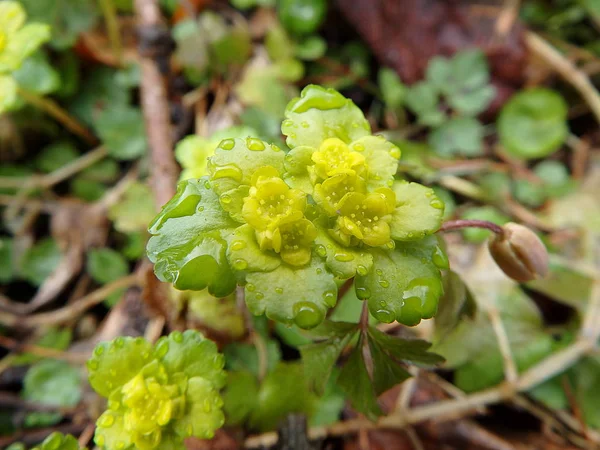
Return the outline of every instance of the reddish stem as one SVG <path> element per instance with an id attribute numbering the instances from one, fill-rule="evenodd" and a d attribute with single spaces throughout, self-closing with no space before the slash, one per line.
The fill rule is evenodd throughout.
<path id="1" fill-rule="evenodd" d="M 489 230 L 500 236 L 504 236 L 504 231 L 502 227 L 494 223 L 488 221 L 482 220 L 468 220 L 458 219 L 460 220 L 455 220 L 444 222 L 438 231 L 444 232 L 462 229 L 465 228 L 481 228 Z"/>

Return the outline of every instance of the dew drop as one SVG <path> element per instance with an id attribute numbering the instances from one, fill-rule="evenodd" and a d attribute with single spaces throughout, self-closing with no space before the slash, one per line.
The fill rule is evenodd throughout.
<path id="1" fill-rule="evenodd" d="M 278 145 L 273 144 L 269 145 L 271 146 L 271 150 L 275 152 L 277 152 L 281 151 L 280 147 L 276 146 Z"/>
<path id="2" fill-rule="evenodd" d="M 97 370 L 99 366 L 99 363 L 95 360 L 91 360 L 87 362 L 87 365 L 88 369 L 93 370 Z"/>
<path id="3" fill-rule="evenodd" d="M 379 302 L 379 306 L 383 308 L 384 308 L 388 305 L 387 304 L 386 302 L 382 300 L 382 301 Z"/>
<path id="4" fill-rule="evenodd" d="M 355 150 L 359 152 L 363 152 L 365 149 L 364 145 L 362 144 L 356 144 L 353 146 L 354 150 Z"/>
<path id="5" fill-rule="evenodd" d="M 380 285 L 384 288 L 388 288 L 390 285 L 389 281 L 383 279 L 378 281 Z"/>
<path id="6" fill-rule="evenodd" d="M 182 343 L 183 341 L 183 334 L 179 331 L 176 331 L 172 332 L 170 336 L 171 336 L 172 340 L 177 343 Z"/>
<path id="7" fill-rule="evenodd" d="M 391 250 L 395 249 L 396 245 L 394 240 L 391 240 L 386 243 L 386 247 Z"/>
<path id="8" fill-rule="evenodd" d="M 224 150 L 230 150 L 234 148 L 235 144 L 235 143 L 234 139 L 225 139 L 220 142 L 219 147 L 220 148 Z"/>
<path id="9" fill-rule="evenodd" d="M 355 291 L 358 298 L 362 300 L 365 300 L 371 297 L 371 292 L 368 288 L 364 287 L 357 287 Z"/>
<path id="10" fill-rule="evenodd" d="M 220 196 L 220 201 L 224 204 L 230 204 L 232 200 L 231 196 L 227 194 L 224 194 Z"/>
<path id="11" fill-rule="evenodd" d="M 305 128 L 309 128 L 310 126 L 310 124 L 306 121 L 302 121 L 301 124 L 302 127 Z"/>
<path id="12" fill-rule="evenodd" d="M 261 292 L 256 292 L 255 297 L 258 300 L 260 300 L 264 298 L 264 294 Z"/>
<path id="13" fill-rule="evenodd" d="M 110 427 L 114 424 L 115 420 L 113 415 L 111 414 L 103 414 L 99 420 L 98 425 L 105 428 L 109 428 Z"/>
<path id="14" fill-rule="evenodd" d="M 246 246 L 246 242 L 245 242 L 241 240 L 236 240 L 232 242 L 231 249 L 236 251 L 239 250 L 244 249 Z"/>
<path id="15" fill-rule="evenodd" d="M 264 144 L 261 140 L 254 138 L 247 138 L 246 140 L 246 144 L 248 149 L 254 151 L 261 151 L 265 150 L 265 146 Z"/>
<path id="16" fill-rule="evenodd" d="M 207 189 L 211 189 L 211 185 L 209 181 L 208 180 L 204 182 L 204 187 Z"/>
<path id="17" fill-rule="evenodd" d="M 169 344 L 167 340 L 163 339 L 157 343 L 155 349 L 155 353 L 158 358 L 161 358 L 165 356 L 169 349 Z"/>
<path id="18" fill-rule="evenodd" d="M 246 260 L 242 259 L 237 259 L 235 260 L 234 260 L 232 265 L 235 270 L 245 270 L 248 266 L 248 264 Z"/>
<path id="19" fill-rule="evenodd" d="M 395 159 L 399 159 L 401 155 L 399 148 L 395 147 L 388 153 Z"/>
<path id="20" fill-rule="evenodd" d="M 316 271 L 317 274 L 322 274 L 323 270 L 321 268 L 317 268 Z"/>
<path id="21" fill-rule="evenodd" d="M 449 261 L 447 256 L 445 253 L 440 247 L 436 247 L 432 255 L 432 261 L 438 268 L 443 269 L 447 269 L 449 266 Z"/>
<path id="22" fill-rule="evenodd" d="M 325 247 L 322 245 L 317 245 L 315 249 L 316 252 L 319 256 L 324 257 L 327 255 L 327 251 Z"/>
<path id="23" fill-rule="evenodd" d="M 104 353 L 105 349 L 103 345 L 99 345 L 94 349 L 94 353 L 96 356 L 100 356 Z"/>
<path id="24" fill-rule="evenodd" d="M 312 303 L 306 302 L 300 302 L 295 304 L 293 309 L 294 313 L 294 321 L 300 328 L 307 329 L 312 328 L 318 325 L 323 319 L 323 315 L 319 309 Z"/>
<path id="25" fill-rule="evenodd" d="M 330 291 L 323 293 L 323 299 L 327 305 L 331 307 L 335 306 L 335 305 L 337 298 L 336 294 L 333 292 Z"/>
<path id="26" fill-rule="evenodd" d="M 376 269 L 376 274 L 380 276 L 383 275 L 383 271 L 380 269 Z"/>
<path id="27" fill-rule="evenodd" d="M 292 127 L 294 126 L 294 122 L 292 120 L 288 119 L 287 119 L 282 122 L 282 126 L 287 127 Z"/>
<path id="28" fill-rule="evenodd" d="M 279 287 L 276 287 L 275 290 L 276 293 L 280 295 L 283 294 L 283 290 L 284 292 L 283 288 Z"/>
<path id="29" fill-rule="evenodd" d="M 365 266 L 361 265 L 358 265 L 356 270 L 359 275 L 363 276 L 367 275 L 368 271 L 368 270 Z"/>
<path id="30" fill-rule="evenodd" d="M 236 181 L 240 182 L 243 177 L 243 173 L 241 169 L 237 165 L 233 164 L 225 164 L 227 165 L 219 166 L 214 168 L 212 174 L 212 178 L 215 179 L 230 178 Z"/>
<path id="31" fill-rule="evenodd" d="M 246 290 L 249 292 L 254 292 L 256 288 L 256 286 L 254 284 L 250 283 L 249 282 L 246 286 Z"/>
<path id="32" fill-rule="evenodd" d="M 202 205 L 198 206 L 197 211 L 198 212 L 203 212 L 205 208 L 203 207 L 205 206 L 200 206 Z"/>
<path id="33" fill-rule="evenodd" d="M 375 316 L 378 320 L 384 323 L 389 323 L 393 322 L 395 318 L 394 314 L 390 311 L 385 309 L 381 309 L 376 311 Z"/>
<path id="34" fill-rule="evenodd" d="M 443 208 L 444 210 L 444 204 L 441 200 L 437 199 L 434 199 L 429 202 L 430 206 L 436 209 L 442 210 Z"/>
<path id="35" fill-rule="evenodd" d="M 353 260 L 354 260 L 354 255 L 353 255 L 350 253 L 338 252 L 340 253 L 336 253 L 334 257 L 337 261 L 344 262 L 349 262 Z"/>
<path id="36" fill-rule="evenodd" d="M 114 344 L 116 348 L 123 348 L 125 342 L 124 338 L 120 337 L 119 337 L 114 340 Z"/>

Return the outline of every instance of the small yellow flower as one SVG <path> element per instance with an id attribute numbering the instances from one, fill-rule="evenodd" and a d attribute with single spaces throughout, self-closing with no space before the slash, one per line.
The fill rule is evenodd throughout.
<path id="1" fill-rule="evenodd" d="M 272 250 L 279 254 L 284 262 L 294 266 L 301 266 L 306 264 L 310 261 L 312 244 L 317 236 L 317 229 L 308 219 L 303 218 L 297 221 L 285 224 L 272 231 L 257 232 L 257 239 L 261 250 Z"/>
<path id="2" fill-rule="evenodd" d="M 381 188 L 370 194 L 354 193 L 347 194 L 339 204 L 339 215 L 336 222 L 336 228 L 330 232 L 341 243 L 347 246 L 362 242 L 370 246 L 380 246 L 390 242 L 390 226 L 391 214 L 395 206 L 395 194 L 390 188 Z"/>
<path id="3" fill-rule="evenodd" d="M 249 191 L 249 196 L 245 198 L 242 210 L 243 219 L 257 231 L 273 231 L 282 225 L 296 221 L 302 218 L 306 205 L 306 194 L 297 189 L 291 189 L 279 176 L 276 170 L 270 167 L 265 167 L 257 171 L 253 177 L 252 185 Z"/>
<path id="4" fill-rule="evenodd" d="M 365 157 L 360 153 L 350 150 L 347 144 L 337 138 L 329 138 L 324 141 L 319 148 L 320 149 L 312 154 L 312 161 L 315 163 L 313 169 L 317 178 L 324 179 L 339 174 L 361 175 L 365 168 Z"/>
<path id="5" fill-rule="evenodd" d="M 326 179 L 321 183 L 316 185 L 314 189 L 313 196 L 315 202 L 325 210 L 329 215 L 333 216 L 337 215 L 338 205 L 345 195 L 356 192 L 360 193 L 364 193 L 366 189 L 364 180 L 355 174 L 345 173 L 339 173 Z"/>

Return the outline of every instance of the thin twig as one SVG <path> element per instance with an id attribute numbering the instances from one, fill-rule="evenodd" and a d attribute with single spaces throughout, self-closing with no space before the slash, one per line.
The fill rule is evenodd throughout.
<path id="1" fill-rule="evenodd" d="M 487 313 L 489 318 L 503 359 L 505 379 L 510 383 L 515 383 L 518 377 L 518 372 L 512 353 L 508 337 L 503 323 L 498 310 L 495 305 L 487 307 Z"/>
<path id="2" fill-rule="evenodd" d="M 588 105 L 600 123 L 600 95 L 585 73 L 580 70 L 570 61 L 550 44 L 540 36 L 532 32 L 527 32 L 525 35 L 525 41 L 528 49 L 545 61 L 555 70 L 580 93 L 583 99 Z"/>
<path id="3" fill-rule="evenodd" d="M 98 139 L 83 125 L 74 117 L 72 116 L 58 104 L 51 99 L 46 97 L 42 97 L 36 94 L 20 88 L 18 88 L 18 93 L 20 97 L 33 106 L 45 112 L 67 128 L 70 131 L 79 136 L 91 145 L 98 145 Z"/>
<path id="4" fill-rule="evenodd" d="M 504 231 L 502 227 L 492 222 L 487 221 L 483 220 L 474 220 L 458 219 L 444 222 L 438 231 L 444 232 L 462 229 L 467 228 L 482 228 L 491 231 L 500 236 L 504 235 Z"/>
<path id="5" fill-rule="evenodd" d="M 76 364 L 83 364 L 89 357 L 89 355 L 80 353 L 67 352 L 45 347 L 19 342 L 9 337 L 0 335 L 0 345 L 11 350 L 22 353 L 23 352 L 27 352 L 42 357 L 56 359 Z"/>

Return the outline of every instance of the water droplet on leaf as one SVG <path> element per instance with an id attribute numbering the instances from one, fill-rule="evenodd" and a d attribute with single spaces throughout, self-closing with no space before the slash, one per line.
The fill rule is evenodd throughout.
<path id="1" fill-rule="evenodd" d="M 307 329 L 312 328 L 318 325 L 323 319 L 323 315 L 319 309 L 313 304 L 308 302 L 301 302 L 294 305 L 294 321 L 300 328 Z"/>

